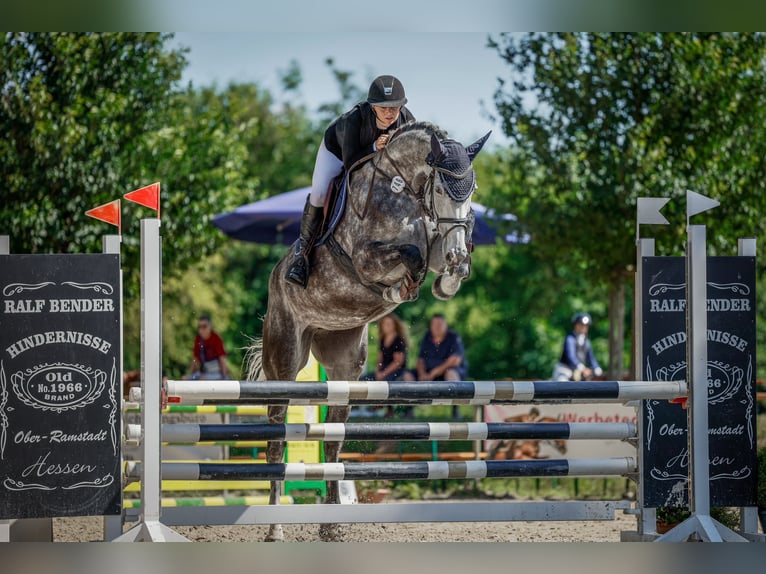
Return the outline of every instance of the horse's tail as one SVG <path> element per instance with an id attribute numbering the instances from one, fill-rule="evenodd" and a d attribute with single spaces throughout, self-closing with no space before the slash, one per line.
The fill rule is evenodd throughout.
<path id="1" fill-rule="evenodd" d="M 243 371 L 246 375 L 246 380 L 251 381 L 264 380 L 264 375 L 262 366 L 263 352 L 263 338 L 249 338 L 251 344 L 245 347 L 245 352 L 243 360 Z"/>

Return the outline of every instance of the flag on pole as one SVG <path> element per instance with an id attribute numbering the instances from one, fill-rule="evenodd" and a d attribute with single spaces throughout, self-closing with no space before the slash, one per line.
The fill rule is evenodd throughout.
<path id="1" fill-rule="evenodd" d="M 669 198 L 658 198 L 645 197 L 637 199 L 637 224 L 652 224 L 665 225 L 669 223 L 667 219 L 659 211 L 670 201 Z"/>
<path id="2" fill-rule="evenodd" d="M 720 205 L 720 202 L 690 190 L 687 190 L 686 194 L 687 204 L 687 218 L 714 208 Z"/>
<path id="3" fill-rule="evenodd" d="M 85 212 L 85 215 L 118 227 L 118 234 L 121 234 L 121 200 L 118 199 L 94 208 Z"/>
<path id="4" fill-rule="evenodd" d="M 160 218 L 160 182 L 157 182 L 128 193 L 124 195 L 124 198 L 129 201 L 136 203 L 154 210 L 157 212 L 157 217 Z"/>

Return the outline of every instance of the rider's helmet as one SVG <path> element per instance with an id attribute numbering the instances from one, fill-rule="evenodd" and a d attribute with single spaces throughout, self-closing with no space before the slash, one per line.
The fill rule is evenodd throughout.
<path id="1" fill-rule="evenodd" d="M 587 313 L 582 312 L 575 314 L 572 318 L 572 324 L 574 325 L 580 323 L 584 325 L 589 325 L 593 322 L 591 316 Z"/>
<path id="2" fill-rule="evenodd" d="M 402 107 L 407 101 L 403 85 L 396 77 L 389 75 L 383 75 L 375 78 L 369 88 L 367 102 L 370 104 L 382 107 Z"/>

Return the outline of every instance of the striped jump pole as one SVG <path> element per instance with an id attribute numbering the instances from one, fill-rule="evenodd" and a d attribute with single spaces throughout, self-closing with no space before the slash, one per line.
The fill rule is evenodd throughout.
<path id="1" fill-rule="evenodd" d="M 624 440 L 637 437 L 634 423 L 449 423 L 406 422 L 402 423 L 345 423 L 287 424 L 163 424 L 162 429 L 162 441 L 171 444 L 191 444 L 224 441 L 343 441 L 347 440 L 370 441 L 391 441 L 395 440 L 434 441 L 522 439 L 607 439 Z M 128 438 L 140 438 L 140 426 L 128 425 Z"/>
<path id="2" fill-rule="evenodd" d="M 632 456 L 609 458 L 577 459 L 539 459 L 523 460 L 390 462 L 368 463 L 288 463 L 238 464 L 166 462 L 161 463 L 163 480 L 236 480 L 251 479 L 255 480 L 290 481 L 320 480 L 325 481 L 356 480 L 419 480 L 542 477 L 626 476 L 636 473 L 636 461 Z M 125 465 L 128 478 L 136 477 L 142 464 L 132 461 Z"/>
<path id="3" fill-rule="evenodd" d="M 167 381 L 165 387 L 169 404 L 204 404 L 245 402 L 272 405 L 361 405 L 416 404 L 449 405 L 469 404 L 474 405 L 526 403 L 610 403 L 649 399 L 668 400 L 687 396 L 687 387 L 684 381 L 657 382 L 635 381 L 565 382 L 551 381 L 512 381 L 404 382 L 360 381 L 295 382 L 291 381 L 183 381 Z"/>

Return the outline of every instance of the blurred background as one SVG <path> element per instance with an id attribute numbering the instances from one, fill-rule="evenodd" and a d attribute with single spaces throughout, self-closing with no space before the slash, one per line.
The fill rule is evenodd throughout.
<path id="1" fill-rule="evenodd" d="M 722 206 L 698 218 L 707 225 L 710 254 L 734 255 L 739 237 L 756 237 L 763 247 L 766 169 L 766 70 L 766 36 L 756 33 L 516 33 L 463 31 L 456 33 L 374 30 L 338 32 L 301 31 L 293 31 L 193 31 L 181 33 L 90 33 L 10 32 L 0 35 L 0 198 L 0 230 L 11 235 L 12 252 L 98 252 L 107 227 L 84 216 L 84 211 L 156 180 L 162 183 L 164 367 L 171 378 L 187 372 L 198 315 L 209 314 L 227 347 L 232 375 L 239 375 L 244 345 L 261 331 L 269 272 L 288 247 L 247 243 L 228 238 L 210 222 L 216 214 L 309 184 L 316 150 L 327 123 L 365 97 L 369 83 L 377 74 L 397 74 L 406 86 L 410 108 L 418 119 L 433 121 L 466 144 L 492 129 L 490 144 L 475 162 L 479 187 L 474 199 L 499 213 L 514 213 L 518 220 L 500 223 L 499 236 L 515 231 L 530 234 L 529 243 L 497 243 L 474 251 L 472 276 L 452 302 L 435 301 L 427 282 L 418 301 L 399 307 L 415 350 L 432 313 L 445 313 L 450 327 L 463 336 L 472 379 L 548 379 L 574 312 L 588 311 L 595 319 L 590 334 L 595 353 L 610 378 L 622 378 L 632 365 L 635 199 L 648 195 L 673 199 L 663 212 L 672 225 L 642 229 L 643 236 L 656 237 L 658 255 L 682 255 L 685 241 L 684 195 L 687 188 L 719 200 Z M 123 205 L 126 370 L 139 368 L 138 219 L 152 214 L 133 204 Z M 765 354 L 760 343 L 756 378 L 763 378 Z M 758 297 L 759 315 L 766 309 L 763 292 Z M 371 350 L 377 347 L 375 328 L 370 329 Z M 758 275 L 764 272 L 763 258 L 758 257 Z M 20 23 L 25 13 L 11 12 Z"/>

